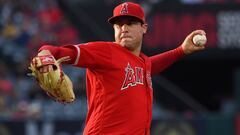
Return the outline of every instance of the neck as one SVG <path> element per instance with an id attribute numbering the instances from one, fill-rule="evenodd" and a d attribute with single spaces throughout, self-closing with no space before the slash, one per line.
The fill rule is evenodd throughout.
<path id="1" fill-rule="evenodd" d="M 142 42 L 139 42 L 137 46 L 137 48 L 136 48 L 132 51 L 131 52 L 135 55 L 139 57 L 140 55 L 142 44 Z"/>
<path id="2" fill-rule="evenodd" d="M 133 54 L 136 56 L 140 56 L 141 48 L 141 43 L 137 46 L 134 48 L 129 47 L 121 44 L 117 42 L 113 42 L 116 43 L 123 47 L 127 49 Z"/>
<path id="3" fill-rule="evenodd" d="M 140 55 L 141 47 L 140 45 L 139 47 L 132 51 L 130 52 L 137 56 L 139 56 Z"/>

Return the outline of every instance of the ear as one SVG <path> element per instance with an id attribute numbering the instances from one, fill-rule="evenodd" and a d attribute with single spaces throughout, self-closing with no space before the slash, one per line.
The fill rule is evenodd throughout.
<path id="1" fill-rule="evenodd" d="M 148 28 L 148 24 L 144 23 L 143 25 L 142 23 L 143 33 L 145 34 L 146 33 Z"/>

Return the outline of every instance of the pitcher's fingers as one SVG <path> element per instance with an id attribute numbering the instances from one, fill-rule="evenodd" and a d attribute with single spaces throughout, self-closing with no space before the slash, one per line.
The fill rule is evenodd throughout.
<path id="1" fill-rule="evenodd" d="M 51 65 L 48 66 L 48 71 L 53 71 L 53 66 Z"/>
<path id="2" fill-rule="evenodd" d="M 44 74 L 45 73 L 48 72 L 48 66 L 44 66 L 43 69 Z"/>
<path id="3" fill-rule="evenodd" d="M 206 35 L 206 32 L 203 30 L 197 30 L 193 31 L 194 32 L 190 35 L 198 35 L 196 34 Z"/>
<path id="4" fill-rule="evenodd" d="M 39 70 L 42 74 L 43 72 L 43 68 L 42 66 Z"/>

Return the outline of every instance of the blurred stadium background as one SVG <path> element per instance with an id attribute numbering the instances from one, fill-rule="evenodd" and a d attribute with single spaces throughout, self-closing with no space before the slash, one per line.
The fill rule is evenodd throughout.
<path id="1" fill-rule="evenodd" d="M 143 6 L 146 13 L 149 26 L 148 34 L 145 36 L 143 50 L 149 56 L 174 48 L 180 45 L 186 35 L 196 29 L 203 29 L 207 32 L 208 41 L 206 50 L 184 58 L 161 74 L 153 78 L 154 90 L 154 99 L 152 133 L 154 135 L 240 135 L 240 116 L 238 112 L 240 104 L 240 7 L 240 0 L 134 0 Z M 36 53 L 38 48 L 43 44 L 63 45 L 66 44 L 77 44 L 90 41 L 103 40 L 113 40 L 113 31 L 111 26 L 106 21 L 109 16 L 111 16 L 113 7 L 123 1 L 121 0 L 82 0 L 0 0 L 0 113 L 0 135 L 81 135 L 87 110 L 87 103 L 85 93 L 85 70 L 67 66 L 64 67 L 65 72 L 70 76 L 74 83 L 77 101 L 68 105 L 61 105 L 50 100 L 41 90 L 36 84 L 33 79 L 26 76 L 29 71 L 28 67 L 30 60 Z"/>

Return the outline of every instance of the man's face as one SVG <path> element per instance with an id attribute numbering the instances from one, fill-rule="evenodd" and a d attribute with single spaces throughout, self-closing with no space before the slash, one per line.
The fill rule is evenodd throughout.
<path id="1" fill-rule="evenodd" d="M 145 34 L 147 30 L 147 24 L 143 24 L 133 17 L 119 17 L 115 22 L 113 26 L 114 27 L 115 37 L 115 42 L 119 44 L 124 47 L 125 47 L 131 51 L 135 51 L 136 49 L 140 49 L 141 47 L 143 36 L 144 32 Z"/>

